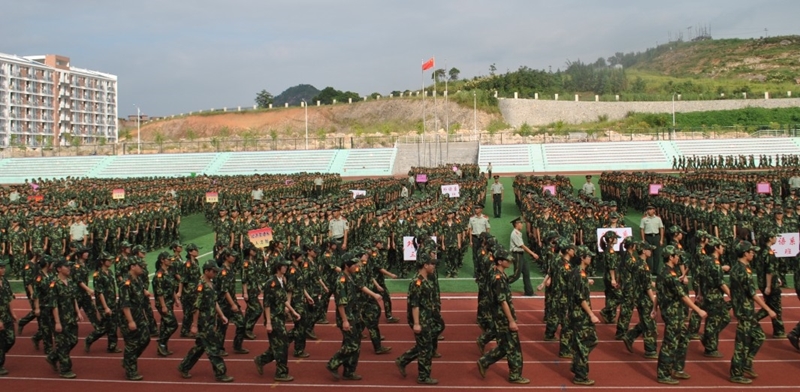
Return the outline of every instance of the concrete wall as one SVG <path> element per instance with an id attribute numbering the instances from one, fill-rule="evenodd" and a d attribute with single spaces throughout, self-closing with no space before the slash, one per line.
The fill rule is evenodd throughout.
<path id="1" fill-rule="evenodd" d="M 546 125 L 554 122 L 561 121 L 570 124 L 598 121 L 598 116 L 607 115 L 609 120 L 623 119 L 628 112 L 653 113 L 672 113 L 673 102 L 584 102 L 520 99 L 500 99 L 499 108 L 506 122 L 513 127 L 518 127 L 525 123 L 534 126 Z M 700 101 L 675 101 L 675 113 L 688 112 L 741 109 L 747 107 L 778 108 L 795 107 L 800 106 L 800 98 L 782 98 L 777 99 L 718 100 Z"/>

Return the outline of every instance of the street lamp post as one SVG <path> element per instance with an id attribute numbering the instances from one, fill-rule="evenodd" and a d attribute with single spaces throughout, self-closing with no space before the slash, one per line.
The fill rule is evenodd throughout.
<path id="1" fill-rule="evenodd" d="M 477 101 L 476 94 L 477 93 L 473 92 L 474 104 L 474 134 L 477 135 Z"/>
<path id="2" fill-rule="evenodd" d="M 308 150 L 308 113 L 307 109 L 308 105 L 305 99 L 301 99 L 304 104 L 305 112 L 305 149 Z"/>
<path id="3" fill-rule="evenodd" d="M 134 103 L 134 105 L 137 109 L 137 154 L 141 154 L 141 148 L 140 131 L 140 127 L 141 111 L 137 104 L 136 106 Z"/>

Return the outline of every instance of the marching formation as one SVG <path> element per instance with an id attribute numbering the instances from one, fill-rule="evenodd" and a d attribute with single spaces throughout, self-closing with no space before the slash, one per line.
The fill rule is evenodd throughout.
<path id="1" fill-rule="evenodd" d="M 527 384 L 511 284 L 522 278 L 525 297 L 544 292 L 544 341 L 559 341 L 558 357 L 572 359 L 573 384 L 594 385 L 589 375 L 590 354 L 598 343 L 596 324 L 613 322 L 621 348 L 635 353 L 635 341 L 643 338 L 643 357 L 656 360 L 654 377 L 659 383 L 672 384 L 691 378 L 685 365 L 689 339 L 699 339 L 708 358 L 731 356 L 730 382 L 748 384 L 758 376 L 752 362 L 766 336 L 758 320 L 772 318 L 773 338 L 787 339 L 799 351 L 800 324 L 786 335 L 781 310 L 781 289 L 786 287 L 786 273 L 800 273 L 796 256 L 780 257 L 771 248 L 782 234 L 799 232 L 794 214 L 797 194 L 788 183 L 760 196 L 744 185 L 727 186 L 729 173 L 714 177 L 702 172 L 675 177 L 651 173 L 627 174 L 603 173 L 599 184 L 606 202 L 594 197 L 594 186 L 585 186 L 576 196 L 567 177 L 516 176 L 514 195 L 522 216 L 512 222 L 511 238 L 497 239 L 479 201 L 484 200 L 487 184 L 476 168 L 464 164 L 456 171 L 449 165 L 437 168 L 414 168 L 408 177 L 426 173 L 425 183 L 406 184 L 404 180 L 368 180 L 341 185 L 336 179 L 311 175 L 187 179 L 183 184 L 167 180 L 146 190 L 163 196 L 153 199 L 183 211 L 204 211 L 215 231 L 213 260 L 201 263 L 198 246 L 172 241 L 169 252 L 160 252 L 152 274 L 144 258 L 153 244 L 135 245 L 122 236 L 116 249 L 97 245 L 94 236 L 67 242 L 63 253 L 49 240 L 40 250 L 29 239 L 21 248 L 11 245 L 0 263 L 0 375 L 6 375 L 5 356 L 27 325 L 36 320 L 37 330 L 30 338 L 37 350 L 42 345 L 46 363 L 63 378 L 75 378 L 70 353 L 78 343 L 78 324 L 85 317 L 93 326 L 82 347 L 88 353 L 104 335 L 108 353 L 121 353 L 125 379 L 142 380 L 137 363 L 155 338 L 155 355 L 171 357 L 170 340 L 176 333 L 195 340 L 176 370 L 180 378 L 192 378 L 191 371 L 205 353 L 219 382 L 232 382 L 224 357 L 249 354 L 259 323 L 264 325 L 270 346 L 252 359 L 259 375 L 275 362 L 274 381 L 293 382 L 288 359 L 322 355 L 308 348 L 307 341 L 316 339 L 315 325 L 334 322 L 342 335 L 342 344 L 324 366 L 334 379 L 356 380 L 362 339 L 368 338 L 376 355 L 387 355 L 393 348 L 384 345 L 379 322 L 407 323 L 415 345 L 394 360 L 398 372 L 406 378 L 408 365 L 417 360 L 417 384 L 434 385 L 432 363 L 446 327 L 442 312 L 439 280 L 457 276 L 471 247 L 478 297 L 475 322 L 479 325 L 477 371 L 484 378 L 488 368 L 505 357 L 509 383 Z M 394 314 L 386 279 L 410 277 L 405 321 Z M 18 321 L 11 308 L 13 294 L 6 275 L 21 277 L 31 311 Z M 642 241 L 634 240 L 632 229 L 625 226 L 625 207 L 641 205 L 648 212 L 640 226 Z M 734 353 L 721 353 L 718 348 L 719 334 L 731 322 L 731 310 L 738 321 Z M 46 193 L 44 204 L 30 206 L 36 212 L 65 199 L 41 181 L 35 192 L 22 186 L 15 193 Z M 594 275 L 602 276 L 605 298 L 604 309 L 592 309 L 590 293 Z M 198 191 L 171 194 L 171 188 L 203 189 L 218 190 L 215 202 L 198 203 Z M 92 202 L 114 208 L 112 199 L 75 196 L 76 208 Z M 527 256 L 543 271 L 543 283 L 533 288 Z M 269 245 L 260 244 L 248 231 L 272 228 Z M 780 171 L 754 174 L 756 183 L 789 176 Z M 461 197 L 448 197 L 438 190 L 458 183 Z M 33 221 L 24 207 L 16 206 L 18 221 Z M 703 181 L 703 207 L 691 201 L 699 196 L 698 181 Z M 741 199 L 746 208 L 732 211 L 730 204 Z M 665 323 L 659 348 L 658 316 Z M 662 185 L 657 193 L 644 190 L 651 184 Z M 296 187 L 294 195 L 274 184 Z M 336 320 L 327 318 L 331 301 Z M 366 196 L 349 192 L 364 188 Z M 634 310 L 639 321 L 631 326 Z"/>

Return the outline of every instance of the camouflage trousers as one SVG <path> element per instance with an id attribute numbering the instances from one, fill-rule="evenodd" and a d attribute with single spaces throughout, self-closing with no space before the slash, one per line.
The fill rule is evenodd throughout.
<path id="1" fill-rule="evenodd" d="M 92 299 L 88 294 L 83 293 L 78 296 L 77 301 L 79 308 L 83 310 L 91 324 L 94 330 L 96 330 L 100 327 L 99 322 L 100 318 L 94 303 Z"/>
<path id="2" fill-rule="evenodd" d="M 626 332 L 626 338 L 633 341 L 640 336 L 643 336 L 645 353 L 656 353 L 657 345 L 656 339 L 657 333 L 656 321 L 649 316 L 653 309 L 653 301 L 644 293 L 636 302 L 636 307 L 639 317 L 639 323 L 633 328 Z"/>
<path id="3" fill-rule="evenodd" d="M 507 359 L 509 370 L 509 380 L 521 379 L 522 375 L 523 361 L 520 341 L 518 332 L 511 331 L 505 326 L 497 328 L 497 346 L 482 356 L 479 361 L 485 368 L 497 362 L 505 356 Z"/>
<path id="4" fill-rule="evenodd" d="M 385 280 L 381 274 L 377 279 L 378 284 L 383 288 L 383 292 L 379 292 L 382 298 L 384 315 L 387 319 L 392 317 L 393 313 L 392 312 L 392 304 L 391 295 L 387 287 L 386 288 Z"/>
<path id="5" fill-rule="evenodd" d="M 493 329 L 492 302 L 490 289 L 479 284 L 478 291 L 477 316 L 476 321 L 483 332 L 488 331 Z"/>
<path id="6" fill-rule="evenodd" d="M 51 353 L 47 355 L 48 360 L 58 364 L 61 374 L 67 373 L 72 370 L 72 362 L 70 356 L 70 351 L 74 348 L 78 341 L 78 326 L 77 321 L 73 323 L 63 322 L 62 320 L 62 332 L 60 333 L 54 332 L 54 347 Z"/>
<path id="7" fill-rule="evenodd" d="M 461 266 L 461 261 L 459 258 L 460 253 L 458 247 L 446 247 L 443 253 L 446 275 L 456 277 Z"/>
<path id="8" fill-rule="evenodd" d="M 29 296 L 29 304 L 31 308 L 30 312 L 26 314 L 26 315 L 19 319 L 18 324 L 19 324 L 19 328 L 22 328 L 37 318 L 34 312 L 34 302 Z"/>
<path id="9" fill-rule="evenodd" d="M 295 348 L 295 355 L 305 351 L 307 339 L 307 332 L 308 334 L 311 319 L 309 311 L 304 299 L 301 299 L 302 302 L 297 302 L 291 305 L 300 316 L 300 320 L 294 320 L 294 327 L 290 333 L 290 340 L 294 342 Z"/>
<path id="10" fill-rule="evenodd" d="M 151 340 L 149 331 L 143 319 L 136 322 L 138 328 L 132 331 L 127 327 L 127 322 L 121 329 L 125 343 L 125 347 L 122 362 L 122 366 L 127 376 L 133 376 L 138 374 L 138 359 L 148 346 Z"/>
<path id="11" fill-rule="evenodd" d="M 47 307 L 40 307 L 40 314 L 37 319 L 38 326 L 38 330 L 32 338 L 36 343 L 43 342 L 44 352 L 47 356 L 53 351 L 54 335 L 54 326 L 52 316 L 52 309 Z"/>
<path id="12" fill-rule="evenodd" d="M 716 298 L 711 298 L 705 297 L 703 303 L 703 308 L 707 313 L 704 332 L 701 339 L 703 345 L 706 353 L 711 353 L 718 350 L 719 340 L 719 335 L 727 326 L 730 322 L 731 318 L 728 305 L 722 297 Z M 693 313 L 692 317 L 696 317 L 696 313 Z"/>
<path id="13" fill-rule="evenodd" d="M 545 298 L 546 304 L 546 310 L 548 305 L 548 297 L 550 297 L 550 309 L 545 318 L 545 339 L 554 339 L 556 330 L 560 327 L 559 336 L 559 356 L 567 356 L 570 352 L 570 343 L 572 332 L 569 327 L 567 321 L 567 304 L 565 300 L 561 298 L 551 299 L 555 295 L 550 295 Z"/>
<path id="14" fill-rule="evenodd" d="M 8 353 L 15 344 L 15 329 L 13 326 L 13 322 L 8 321 L 3 323 L 9 327 L 5 327 L 3 331 L 0 331 L 0 368 L 3 368 L 5 361 L 6 357 L 6 353 Z"/>
<path id="15" fill-rule="evenodd" d="M 422 381 L 430 378 L 431 374 L 432 354 L 433 356 L 432 341 L 439 338 L 435 334 L 434 336 L 433 331 L 424 328 L 419 334 L 414 333 L 415 345 L 410 349 L 401 355 L 398 359 L 399 363 L 404 367 L 416 359 L 418 363 L 418 380 Z"/>
<path id="16" fill-rule="evenodd" d="M 658 379 L 667 379 L 672 377 L 672 372 L 679 372 L 684 370 L 689 338 L 685 324 L 685 313 L 682 307 L 679 309 L 662 309 L 661 316 L 665 323 L 664 332 L 664 336 L 658 358 L 657 369 L 657 375 Z"/>
<path id="17" fill-rule="evenodd" d="M 371 297 L 367 299 L 365 298 L 362 303 L 361 314 L 364 326 L 367 330 L 374 349 L 377 350 L 382 346 L 380 337 L 381 335 L 379 327 L 379 321 L 381 313 L 380 305 Z"/>
<path id="18" fill-rule="evenodd" d="M 743 319 L 739 318 L 736 331 L 733 356 L 731 361 L 730 374 L 731 377 L 743 377 L 744 370 L 752 370 L 754 358 L 766 338 L 763 330 L 756 319 Z"/>
<path id="19" fill-rule="evenodd" d="M 334 354 L 327 364 L 328 369 L 337 370 L 340 366 L 344 367 L 343 375 L 348 376 L 354 374 L 359 360 L 361 343 L 361 334 L 364 328 L 358 320 L 353 320 L 350 331 L 346 331 L 340 327 L 343 337 L 341 348 Z"/>
<path id="20" fill-rule="evenodd" d="M 247 332 L 253 332 L 254 328 L 264 311 L 263 307 L 260 302 L 258 297 L 259 293 L 259 290 L 250 288 L 248 291 L 248 300 L 246 303 L 246 308 L 244 316 L 245 330 Z"/>
<path id="21" fill-rule="evenodd" d="M 218 377 L 225 375 L 227 370 L 224 362 L 220 354 L 223 337 L 217 330 L 212 329 L 208 331 L 201 331 L 198 335 L 195 341 L 195 345 L 187 353 L 185 357 L 179 365 L 178 370 L 182 372 L 187 372 L 191 370 L 205 352 L 212 366 L 215 376 Z"/>
<path id="22" fill-rule="evenodd" d="M 270 363 L 276 361 L 276 369 L 275 376 L 280 377 L 288 375 L 288 353 L 289 337 L 282 317 L 277 318 L 273 317 L 271 321 L 273 328 L 272 332 L 268 334 L 269 346 L 267 350 L 256 358 L 257 362 L 262 366 Z"/>
<path id="23" fill-rule="evenodd" d="M 631 293 L 623 291 L 620 298 L 620 308 L 619 317 L 616 324 L 616 330 L 615 337 L 620 338 L 626 334 L 628 330 L 636 304 L 634 293 Z"/>
<path id="24" fill-rule="evenodd" d="M 785 329 L 782 317 L 782 303 L 781 296 L 782 290 L 778 287 L 773 287 L 769 295 L 765 294 L 763 296 L 764 301 L 768 307 L 772 309 L 777 315 L 776 319 L 771 319 L 773 330 L 773 335 L 785 334 Z M 758 312 L 757 317 L 759 320 L 768 316 L 767 312 L 762 309 Z"/>
<path id="25" fill-rule="evenodd" d="M 573 356 L 570 370 L 574 375 L 575 380 L 587 380 L 589 371 L 589 362 L 588 360 L 590 352 L 596 347 L 598 340 L 595 327 L 588 318 L 581 308 L 572 312 L 570 323 L 570 328 L 572 332 L 570 343 L 570 350 Z"/>
<path id="26" fill-rule="evenodd" d="M 333 289 L 335 286 L 335 281 L 333 282 L 326 282 L 326 286 L 330 289 L 327 293 L 323 292 L 319 301 L 315 308 L 317 313 L 316 315 L 317 321 L 327 320 L 327 314 L 330 302 L 330 300 L 333 295 Z"/>
<path id="27" fill-rule="evenodd" d="M 189 335 L 193 320 L 192 316 L 194 312 L 194 301 L 196 297 L 192 290 L 188 290 L 183 293 L 181 298 L 180 298 L 183 311 L 183 319 L 181 324 L 180 335 L 184 337 Z"/>
<path id="28" fill-rule="evenodd" d="M 169 303 L 166 303 L 167 308 L 167 312 L 163 312 L 160 306 L 157 306 L 161 321 L 159 331 L 158 344 L 168 348 L 168 341 L 178 328 L 177 320 L 173 308 L 173 304 Z"/>
<path id="29" fill-rule="evenodd" d="M 610 278 L 604 277 L 604 281 L 605 307 L 600 312 L 602 318 L 610 322 L 616 319 L 617 311 L 617 307 L 621 305 L 622 299 L 622 294 L 620 290 L 612 287 Z"/>
<path id="30" fill-rule="evenodd" d="M 91 345 L 105 335 L 108 335 L 108 350 L 112 351 L 116 349 L 118 341 L 117 331 L 118 325 L 118 315 L 113 313 L 110 315 L 101 315 L 98 325 L 86 338 L 87 344 Z"/>
<path id="31" fill-rule="evenodd" d="M 220 349 L 224 351 L 225 338 L 227 333 L 228 326 L 232 324 L 235 328 L 235 331 L 233 341 L 233 349 L 236 350 L 241 349 L 245 335 L 245 325 L 243 316 L 241 312 L 235 312 L 229 307 L 222 307 L 222 312 L 228 320 L 228 323 L 222 323 L 222 318 L 217 318 L 217 329 L 221 335 L 220 344 Z"/>

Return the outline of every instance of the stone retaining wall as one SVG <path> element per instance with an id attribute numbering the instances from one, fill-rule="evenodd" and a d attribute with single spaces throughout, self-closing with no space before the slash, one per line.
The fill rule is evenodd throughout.
<path id="1" fill-rule="evenodd" d="M 660 102 L 585 102 L 519 99 L 499 99 L 499 108 L 506 122 L 513 127 L 518 127 L 525 123 L 534 126 L 541 126 L 560 121 L 570 124 L 577 124 L 585 122 L 597 122 L 599 116 L 608 116 L 608 120 L 618 120 L 624 118 L 628 112 L 651 113 L 672 113 L 673 105 L 672 101 Z M 675 113 L 742 109 L 747 107 L 776 108 L 796 107 L 800 105 L 800 98 L 782 98 L 777 99 L 718 100 L 700 101 L 675 101 Z"/>

